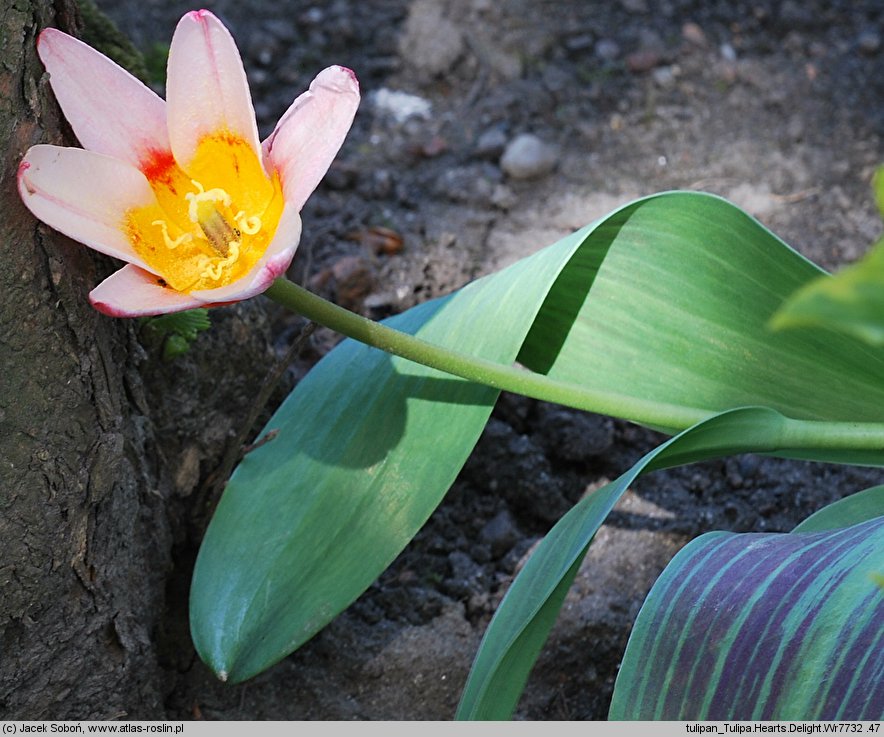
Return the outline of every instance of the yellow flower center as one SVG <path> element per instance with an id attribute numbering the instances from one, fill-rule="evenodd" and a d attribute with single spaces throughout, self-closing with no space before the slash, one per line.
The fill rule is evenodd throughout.
<path id="1" fill-rule="evenodd" d="M 206 136 L 199 142 L 194 158 L 182 170 L 168 153 L 157 154 L 141 167 L 157 197 L 157 204 L 128 210 L 125 217 L 125 228 L 136 252 L 168 285 L 178 291 L 188 292 L 225 286 L 245 276 L 263 255 L 275 234 L 283 208 L 281 185 L 277 176 L 268 177 L 251 147 L 240 137 L 225 131 Z"/>

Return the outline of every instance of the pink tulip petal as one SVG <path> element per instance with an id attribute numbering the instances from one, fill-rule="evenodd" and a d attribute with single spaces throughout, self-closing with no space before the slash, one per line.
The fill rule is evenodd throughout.
<path id="1" fill-rule="evenodd" d="M 56 29 L 46 29 L 39 35 L 38 53 L 50 75 L 50 84 L 65 115 L 81 144 L 89 150 L 115 157 L 143 169 L 146 162 L 169 149 L 164 101 L 138 80 L 111 60 L 80 41 Z"/>
<path id="2" fill-rule="evenodd" d="M 124 228 L 126 210 L 155 202 L 155 197 L 143 173 L 126 162 L 87 150 L 38 144 L 28 151 L 18 170 L 18 184 L 21 197 L 25 204 L 37 218 L 71 238 L 107 255 L 147 268 L 130 243 Z"/>
<path id="3" fill-rule="evenodd" d="M 293 258 L 299 243 L 301 232 L 301 220 L 298 211 L 286 204 L 274 237 L 263 256 L 246 276 L 231 284 L 217 289 L 193 291 L 191 295 L 207 303 L 225 303 L 247 299 L 265 291 L 276 278 L 285 274 Z"/>
<path id="4" fill-rule="evenodd" d="M 286 202 L 300 210 L 323 177 L 337 154 L 350 128 L 360 100 L 358 81 L 351 70 L 338 66 L 332 66 L 322 71 L 312 82 L 309 90 L 297 98 L 279 121 L 275 130 L 264 143 L 265 161 L 279 172 Z"/>
<path id="5" fill-rule="evenodd" d="M 134 317 L 156 315 L 209 306 L 191 295 L 177 291 L 165 285 L 160 278 L 136 266 L 127 265 L 106 279 L 89 293 L 90 303 L 102 313 L 114 317 Z"/>
<path id="6" fill-rule="evenodd" d="M 247 80 L 241 58 L 231 35 L 221 22 L 206 9 L 187 13 L 178 24 L 171 43 L 168 66 L 167 91 L 167 112 L 171 147 L 177 161 L 185 169 L 193 157 L 198 143 L 203 136 L 223 130 L 240 136 L 251 145 L 257 156 L 261 155 L 257 128 Z"/>

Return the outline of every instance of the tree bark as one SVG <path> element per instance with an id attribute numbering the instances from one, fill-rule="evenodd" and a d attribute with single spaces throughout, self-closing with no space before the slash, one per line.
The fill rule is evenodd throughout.
<path id="1" fill-rule="evenodd" d="M 245 417 L 270 355 L 263 308 L 255 304 L 220 312 L 223 326 L 180 362 L 170 366 L 139 343 L 138 322 L 106 318 L 90 308 L 86 293 L 113 269 L 110 261 L 63 237 L 36 221 L 21 203 L 16 190 L 16 167 L 29 146 L 42 142 L 76 145 L 55 103 L 34 46 L 40 29 L 49 25 L 77 34 L 80 19 L 71 0 L 3 0 L 0 45 L 0 139 L 8 141 L 0 171 L 0 289 L 0 591 L 0 719 L 47 719 L 165 718 L 163 706 L 178 672 L 196 665 L 187 633 L 186 595 L 193 553 L 205 521 L 203 487 Z M 231 359 L 231 343 L 239 344 L 240 365 Z"/>
<path id="2" fill-rule="evenodd" d="M 3 302 L 0 317 L 0 422 L 0 494 L 0 567 L 2 639 L 0 670 L 0 710 L 8 718 L 98 718 L 155 713 L 161 707 L 156 658 L 149 644 L 162 603 L 164 572 L 170 561 L 170 525 L 164 513 L 156 468 L 146 459 L 145 446 L 150 440 L 127 406 L 141 397 L 140 383 L 128 359 L 130 334 L 125 324 L 105 320 L 88 305 L 85 294 L 99 279 L 98 258 L 37 222 L 21 204 L 15 186 L 16 166 L 29 146 L 39 142 L 72 143 L 69 135 L 60 135 L 63 124 L 36 53 L 36 33 L 47 24 L 76 33 L 78 18 L 71 3 L 16 0 L 3 15 L 1 137 L 9 142 L 0 174 L 0 249 Z"/>

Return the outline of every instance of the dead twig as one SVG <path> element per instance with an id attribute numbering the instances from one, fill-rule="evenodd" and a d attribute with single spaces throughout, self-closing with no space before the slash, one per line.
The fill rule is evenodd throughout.
<path id="1" fill-rule="evenodd" d="M 286 369 L 300 352 L 309 338 L 317 327 L 315 323 L 309 321 L 301 330 L 282 358 L 274 364 L 265 377 L 246 418 L 236 436 L 228 445 L 221 463 L 207 479 L 203 487 L 204 495 L 203 503 L 196 506 L 196 509 L 209 509 L 214 508 L 227 481 L 238 461 L 247 453 L 275 437 L 278 432 L 271 430 L 264 438 L 253 444 L 246 444 L 246 440 Z"/>

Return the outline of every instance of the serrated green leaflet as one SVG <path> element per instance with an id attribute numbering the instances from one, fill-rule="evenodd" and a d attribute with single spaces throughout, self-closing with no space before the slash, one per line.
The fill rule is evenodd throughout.
<path id="1" fill-rule="evenodd" d="M 881 720 L 884 713 L 884 596 L 874 581 L 884 558 L 884 516 L 845 527 L 806 533 L 708 533 L 693 541 L 672 560 L 649 593 L 633 629 L 615 687 L 610 714 L 611 719 L 670 720 Z"/>
<path id="2" fill-rule="evenodd" d="M 211 325 L 208 309 L 198 308 L 180 312 L 162 315 L 146 319 L 146 324 L 164 333 L 177 334 L 189 341 L 195 340 L 198 333 L 208 329 Z"/>
<path id="3" fill-rule="evenodd" d="M 738 438 L 698 429 L 690 437 L 706 440 L 672 446 L 668 464 L 743 450 L 760 450 L 879 464 L 884 440 L 884 363 L 882 353 L 846 337 L 797 331 L 784 338 L 764 331 L 771 313 L 787 294 L 821 272 L 744 213 L 714 196 L 674 192 L 640 200 L 506 270 L 483 279 L 446 298 L 415 308 L 389 322 L 430 342 L 508 366 L 516 359 L 551 376 L 545 386 L 562 389 L 558 400 L 568 402 L 567 385 L 593 390 L 580 406 L 678 431 L 732 406 L 762 403 L 780 411 L 748 410 L 729 421 Z M 345 340 L 303 380 L 263 430 L 269 440 L 248 455 L 232 477 L 208 531 L 195 570 L 191 601 L 192 632 L 199 654 L 218 673 L 234 681 L 250 677 L 297 648 L 355 599 L 409 541 L 439 502 L 476 443 L 498 392 Z"/>

